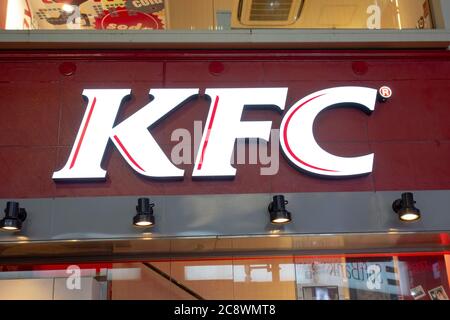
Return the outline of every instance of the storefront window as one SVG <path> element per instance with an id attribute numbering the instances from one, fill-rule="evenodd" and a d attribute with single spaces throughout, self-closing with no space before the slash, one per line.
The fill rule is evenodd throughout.
<path id="1" fill-rule="evenodd" d="M 450 269 L 450 255 L 434 253 L 411 253 L 398 255 L 369 255 L 300 257 L 296 256 L 241 258 L 204 258 L 200 259 L 114 263 L 55 265 L 0 265 L 0 299 L 47 299 L 63 300 L 67 299 L 112 300 L 134 299 L 143 300 L 179 299 L 236 300 L 254 299 L 313 300 L 448 300 L 450 292 L 448 273 Z"/>
<path id="2" fill-rule="evenodd" d="M 120 31 L 129 30 L 222 30 L 262 28 L 269 29 L 430 29 L 434 27 L 431 1 L 427 0 L 262 0 L 82 0 L 3 0 L 0 4 L 0 28 L 8 30 L 114 30 Z"/>

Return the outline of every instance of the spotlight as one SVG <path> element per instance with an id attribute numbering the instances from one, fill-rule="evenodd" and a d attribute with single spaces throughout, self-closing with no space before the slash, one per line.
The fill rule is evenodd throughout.
<path id="1" fill-rule="evenodd" d="M 278 195 L 273 197 L 273 201 L 269 204 L 268 210 L 270 214 L 270 220 L 272 224 L 286 224 L 290 222 L 291 222 L 291 214 L 288 210 L 287 212 L 285 205 L 289 203 L 288 202 L 284 197 L 283 195 Z"/>
<path id="2" fill-rule="evenodd" d="M 133 223 L 135 226 L 142 227 L 149 227 L 154 225 L 155 223 L 155 219 L 153 213 L 153 211 L 154 203 L 150 203 L 150 200 L 147 198 L 139 198 L 138 200 L 138 204 L 136 207 L 137 214 L 135 215 L 133 219 Z"/>
<path id="3" fill-rule="evenodd" d="M 18 202 L 8 202 L 5 211 L 5 216 L 0 222 L 0 229 L 7 231 L 20 231 L 22 227 L 22 224 L 25 220 L 27 216 L 26 210 L 24 208 L 20 208 Z"/>
<path id="4" fill-rule="evenodd" d="M 410 222 L 416 221 L 420 219 L 421 215 L 420 210 L 415 207 L 415 202 L 412 193 L 403 193 L 400 199 L 395 200 L 392 205 L 393 210 L 399 215 L 399 219 L 403 221 Z"/>
<path id="5" fill-rule="evenodd" d="M 69 4 L 63 4 L 63 8 L 62 6 L 63 11 L 64 11 L 69 14 L 73 13 L 75 10 L 74 6 L 73 6 Z"/>

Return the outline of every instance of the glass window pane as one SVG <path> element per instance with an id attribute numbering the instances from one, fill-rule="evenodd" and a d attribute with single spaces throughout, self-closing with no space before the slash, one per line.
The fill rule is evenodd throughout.
<path id="1" fill-rule="evenodd" d="M 233 269 L 232 260 L 221 260 L 211 259 L 213 260 L 183 261 L 173 261 L 171 264 L 171 277 L 179 283 L 190 289 L 196 294 L 205 299 L 213 300 L 218 299 L 233 300 Z"/>
<path id="2" fill-rule="evenodd" d="M 388 257 L 386 258 L 352 258 L 346 259 L 346 273 L 348 282 L 350 300 L 398 300 L 400 291 L 399 282 L 397 278 L 398 274 L 395 257 Z"/>
<path id="3" fill-rule="evenodd" d="M 295 261 L 297 288 L 297 295 L 299 300 L 343 300 L 348 299 L 348 282 L 346 276 L 346 266 L 343 258 L 339 258 L 301 257 L 296 257 Z"/>
<path id="4" fill-rule="evenodd" d="M 296 300 L 294 262 L 293 257 L 285 258 L 275 258 L 249 259 L 234 259 L 233 263 L 234 275 L 234 299 L 241 300 L 251 299 L 256 300 Z"/>
<path id="5" fill-rule="evenodd" d="M 0 28 L 11 30 L 116 30 L 217 30 L 262 28 L 275 29 L 427 29 L 433 28 L 432 12 L 429 0 L 316 0 L 312 1 L 298 0 L 130 0 L 4 0 L 0 6 Z"/>
<path id="6" fill-rule="evenodd" d="M 448 300 L 448 295 L 450 292 L 446 262 L 444 256 L 422 256 L 400 257 L 399 260 L 399 265 L 401 273 L 402 294 L 403 294 L 405 300 Z"/>
<path id="7" fill-rule="evenodd" d="M 396 255 L 383 254 L 375 255 L 331 256 L 227 258 L 194 258 L 187 260 L 146 261 L 138 262 L 56 265 L 0 265 L 0 300 L 15 299 L 43 299 L 66 300 L 76 299 L 97 300 L 121 300 L 125 299 L 142 300 L 194 300 L 198 299 L 215 300 L 275 300 L 279 299 L 320 300 L 448 300 L 450 292 L 448 273 L 450 266 L 450 256 L 437 253 L 411 253 Z"/>

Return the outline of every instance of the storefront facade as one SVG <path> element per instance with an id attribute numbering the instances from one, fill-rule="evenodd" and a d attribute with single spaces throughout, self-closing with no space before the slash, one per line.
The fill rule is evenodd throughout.
<path id="1" fill-rule="evenodd" d="M 5 50 L 0 53 L 0 178 L 0 208 L 14 201 L 28 212 L 20 231 L 0 233 L 0 298 L 89 299 L 445 299 L 450 292 L 449 282 L 450 260 L 450 107 L 450 55 L 445 37 L 437 36 L 436 41 L 422 42 L 417 50 L 415 40 L 400 40 L 397 49 L 383 49 L 368 40 L 363 50 L 334 42 L 328 46 L 338 49 L 209 49 L 203 44 L 196 49 L 126 48 L 53 50 L 37 41 L 38 50 Z M 401 221 L 392 204 L 406 192 L 412 193 L 421 218 L 413 222 Z M 286 225 L 271 224 L 268 206 L 276 195 L 284 195 L 292 220 Z M 340 90 L 315 117 L 297 115 L 291 110 L 305 110 L 306 102 L 340 88 L 349 88 L 345 96 Z M 147 197 L 154 205 L 154 226 L 142 229 L 133 224 L 138 200 Z M 146 133 L 139 135 L 137 125 L 119 129 L 141 110 L 165 109 L 148 121 Z M 243 128 L 234 135 L 240 139 L 225 151 L 234 123 Z M 270 141 L 253 139 L 262 135 L 261 122 L 270 128 Z M 233 174 L 220 165 L 232 152 Z M 308 142 L 309 132 L 324 153 L 316 153 Z M 105 176 L 87 168 L 98 159 Z M 116 112 L 99 113 L 103 105 L 116 105 Z M 95 144 L 106 129 L 107 145 Z M 289 121 L 299 128 L 290 136 L 287 128 Z M 362 169 L 347 159 L 361 157 Z M 321 166 L 329 155 L 334 169 Z M 232 116 L 235 100 L 242 112 Z M 121 90 L 129 92 L 127 96 L 113 96 Z M 203 165 L 211 174 L 198 173 Z M 362 100 L 374 104 L 362 109 Z M 108 129 L 102 127 L 111 118 Z"/>

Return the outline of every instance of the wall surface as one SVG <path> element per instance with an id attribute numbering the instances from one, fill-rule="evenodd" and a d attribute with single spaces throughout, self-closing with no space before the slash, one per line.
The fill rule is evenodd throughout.
<path id="1" fill-rule="evenodd" d="M 170 236 L 260 235 L 268 233 L 267 205 L 273 194 L 286 193 L 290 202 L 289 207 L 295 215 L 294 222 L 285 228 L 286 234 L 305 233 L 386 232 L 393 228 L 400 231 L 449 231 L 450 149 L 450 52 L 432 51 L 220 51 L 160 52 L 156 51 L 88 52 L 2 52 L 0 59 L 0 206 L 4 206 L 7 200 L 17 199 L 29 210 L 29 216 L 21 233 L 31 240 L 93 239 L 140 237 L 142 231 L 132 227 L 131 223 L 137 196 L 149 196 L 156 204 L 157 227 L 153 230 L 154 236 Z M 335 180 L 312 177 L 295 169 L 280 155 L 280 167 L 277 176 L 260 176 L 261 165 L 237 165 L 236 179 L 223 181 L 196 181 L 190 176 L 194 165 L 179 165 L 187 171 L 183 181 L 165 181 L 143 178 L 135 173 L 111 144 L 104 157 L 103 168 L 108 171 L 106 182 L 55 183 L 51 173 L 60 169 L 67 160 L 87 105 L 81 94 L 85 88 L 132 88 L 132 99 L 122 106 L 118 122 L 125 119 L 150 101 L 148 93 L 151 88 L 192 88 L 253 87 L 289 87 L 286 111 L 295 102 L 313 92 L 331 87 L 348 85 L 373 87 L 390 86 L 395 94 L 386 104 L 378 103 L 374 113 L 369 116 L 355 109 L 336 109 L 321 113 L 315 124 L 316 138 L 324 149 L 341 156 L 357 156 L 374 152 L 375 156 L 373 173 L 363 177 Z M 205 122 L 210 102 L 201 94 L 150 131 L 168 155 L 176 144 L 169 138 L 174 129 L 184 128 L 193 133 L 194 121 Z M 419 208 L 426 212 L 417 224 L 401 224 L 391 210 L 391 205 L 401 191 L 415 190 Z M 245 112 L 243 120 L 272 120 L 274 128 L 279 128 L 282 117 L 278 112 L 250 110 Z M 17 241 L 16 235 L 1 233 L 0 241 Z M 71 76 L 63 75 L 70 69 L 75 72 Z"/>
<path id="2" fill-rule="evenodd" d="M 360 51 L 356 52 L 213 52 L 188 52 L 84 53 L 0 53 L 0 178 L 0 198 L 38 198 L 100 196 L 214 194 L 301 192 L 326 192 L 404 190 L 433 190 L 450 189 L 450 113 L 448 92 L 450 88 L 450 53 L 445 51 L 399 52 Z M 347 85 L 364 86 L 378 88 L 388 84 L 395 94 L 386 104 L 377 104 L 375 112 L 370 116 L 354 109 L 339 109 L 327 111 L 320 115 L 315 124 L 316 138 L 324 149 L 341 156 L 357 156 L 375 152 L 373 173 L 364 177 L 339 180 L 318 179 L 297 171 L 281 155 L 279 173 L 274 176 L 260 176 L 260 165 L 237 165 L 237 177 L 231 181 L 193 181 L 191 177 L 193 165 L 180 165 L 187 172 L 184 181 L 161 181 L 144 178 L 135 174 L 112 145 L 105 154 L 103 166 L 108 172 L 107 182 L 55 183 L 51 178 L 53 172 L 61 169 L 67 160 L 87 105 L 81 94 L 85 88 L 132 88 L 132 99 L 123 106 L 117 122 L 125 119 L 149 102 L 149 88 L 178 88 L 249 87 L 289 87 L 286 110 L 295 102 L 313 92 L 330 87 Z M 210 103 L 203 95 L 180 109 L 150 131 L 168 155 L 177 142 L 171 142 L 171 133 L 178 128 L 184 128 L 192 132 L 195 120 L 205 122 Z M 244 120 L 272 120 L 274 128 L 279 128 L 282 117 L 277 111 L 245 111 Z M 65 76 L 60 71 L 61 63 L 72 63 L 76 70 L 72 76 Z M 223 72 L 214 73 L 216 64 L 210 62 L 222 62 Z"/>
<path id="3" fill-rule="evenodd" d="M 450 189 L 450 145 L 449 106 L 450 54 L 440 51 L 435 53 L 399 52 L 352 52 L 332 53 L 322 52 L 297 54 L 286 52 L 267 53 L 249 57 L 249 53 L 223 55 L 212 52 L 203 55 L 163 53 L 156 57 L 150 53 L 118 55 L 70 55 L 29 54 L 13 59 L 6 53 L 0 54 L 0 177 L 0 198 L 39 198 L 97 196 L 118 196 L 142 194 L 154 195 L 293 192 L 371 191 L 412 189 L 417 190 Z M 296 101 L 317 90 L 344 85 L 367 86 L 375 88 L 387 85 L 393 89 L 394 95 L 387 104 L 378 104 L 374 113 L 369 117 L 358 110 L 341 109 L 324 112 L 315 123 L 316 138 L 324 149 L 341 156 L 356 156 L 375 152 L 374 173 L 364 177 L 340 180 L 326 180 L 308 176 L 292 168 L 281 155 L 279 173 L 274 176 L 260 176 L 260 165 L 237 165 L 237 177 L 232 181 L 193 181 L 190 175 L 194 165 L 179 166 L 187 171 L 183 182 L 163 182 L 141 177 L 133 172 L 112 145 L 105 155 L 103 167 L 108 171 L 107 181 L 95 183 L 55 183 L 51 178 L 53 172 L 59 170 L 67 160 L 87 105 L 81 94 L 85 88 L 132 88 L 132 99 L 123 106 L 118 121 L 125 119 L 149 102 L 148 90 L 152 88 L 170 88 L 197 87 L 202 89 L 217 87 L 289 87 L 286 110 Z M 174 129 L 183 128 L 193 131 L 194 121 L 205 121 L 210 103 L 203 97 L 199 97 L 176 112 L 151 131 L 168 156 L 177 142 L 172 142 L 170 136 Z M 243 119 L 272 120 L 274 128 L 279 128 L 282 117 L 279 113 L 271 111 L 246 111 Z M 59 71 L 62 62 L 71 62 L 77 68 L 73 76 L 64 76 Z M 211 73 L 211 60 L 223 62 L 223 73 Z"/>

